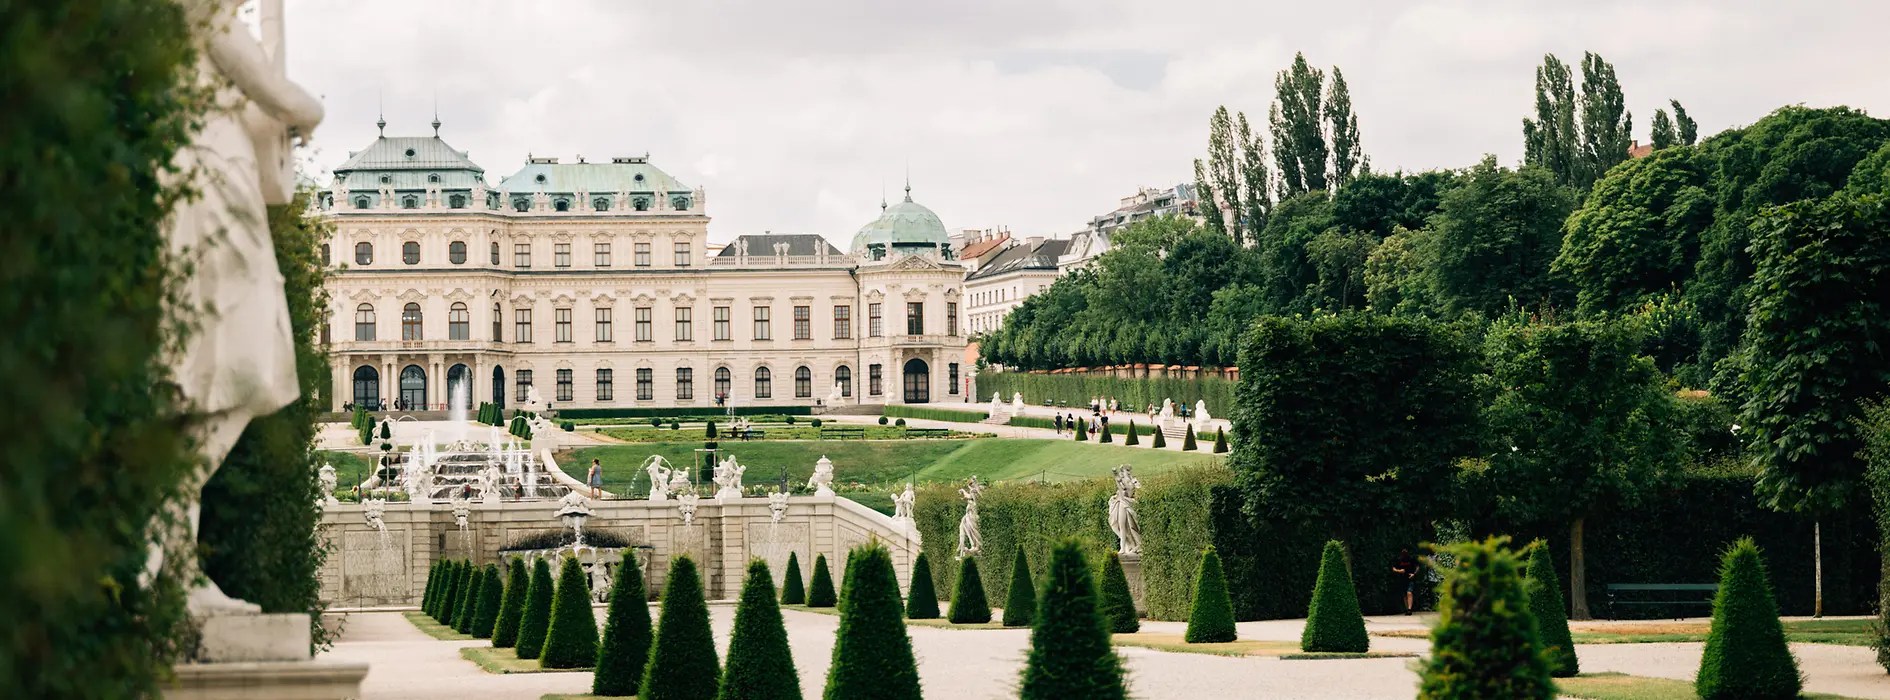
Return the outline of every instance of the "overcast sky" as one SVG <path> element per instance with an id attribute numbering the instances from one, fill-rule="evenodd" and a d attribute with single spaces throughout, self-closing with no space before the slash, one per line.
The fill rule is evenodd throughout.
<path id="1" fill-rule="evenodd" d="M 1754 121 L 1782 104 L 1848 105 L 1890 117 L 1890 3 L 1877 1 L 1539 2 L 1422 0 L 1355 2 L 976 0 L 930 3 L 883 0 L 689 0 L 677 2 L 288 1 L 290 73 L 328 106 L 313 162 L 324 172 L 374 140 L 377 110 L 384 104 L 389 135 L 429 134 L 436 96 L 444 139 L 485 167 L 491 184 L 519 169 L 528 153 L 567 159 L 650 154 L 651 162 L 689 185 L 706 187 L 713 240 L 760 232 L 817 232 L 841 244 L 877 215 L 882 191 L 895 202 L 909 166 L 914 199 L 937 211 L 949 229 L 1007 227 L 1019 235 L 1068 234 L 1139 187 L 1192 181 L 1191 160 L 1204 155 L 1208 114 L 1220 104 L 1263 122 L 1275 75 L 1300 50 L 1318 67 L 1340 66 L 1350 86 L 1366 152 L 1377 170 L 1465 167 L 1489 152 L 1508 164 L 1521 159 L 1520 120 L 1533 110 L 1533 68 L 1551 51 L 1573 65 L 1590 49 L 1615 64 L 1641 140 L 1655 109 L 1679 98 L 1707 134 Z"/>

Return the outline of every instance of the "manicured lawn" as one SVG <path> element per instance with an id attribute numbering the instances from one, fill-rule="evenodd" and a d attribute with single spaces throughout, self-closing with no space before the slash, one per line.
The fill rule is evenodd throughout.
<path id="1" fill-rule="evenodd" d="M 344 489 L 349 488 L 369 477 L 372 462 L 367 456 L 357 453 L 330 451 L 317 451 L 316 457 L 319 462 L 325 462 L 334 466 L 336 470 L 338 487 Z"/>
<path id="2" fill-rule="evenodd" d="M 473 662 L 486 672 L 498 674 L 576 672 L 591 671 L 591 668 L 564 669 L 546 669 L 541 667 L 537 659 L 528 660 L 520 659 L 516 656 L 516 650 L 512 648 L 495 648 L 488 646 L 462 647 L 461 652 L 462 657 Z"/>
<path id="3" fill-rule="evenodd" d="M 1561 695 L 1592 700 L 1698 700 L 1692 683 L 1687 681 L 1632 676 L 1615 673 L 1600 673 L 1556 680 Z M 1826 694 L 1808 693 L 1800 696 L 1806 700 L 1856 700 L 1848 697 Z"/>
<path id="4" fill-rule="evenodd" d="M 993 621 L 985 623 L 971 624 L 955 624 L 944 618 L 930 619 L 905 619 L 907 625 L 944 629 L 965 630 L 1030 629 L 1027 627 L 1006 627 L 997 619 L 1001 617 L 1001 611 L 994 609 Z M 811 613 L 838 616 L 839 612 L 838 607 L 814 608 L 803 605 L 781 605 L 782 609 Z M 949 611 L 949 601 L 940 601 L 941 612 Z"/>
<path id="5" fill-rule="evenodd" d="M 1615 623 L 1603 624 L 1575 622 L 1571 624 L 1573 641 L 1579 644 L 1610 644 L 1703 642 L 1710 627 L 1707 622 L 1673 622 L 1650 621 L 1643 623 Z M 1826 619 L 1822 620 L 1788 620 L 1783 622 L 1788 641 L 1796 643 L 1817 643 L 1856 646 L 1870 646 L 1874 638 L 1871 619 Z M 1385 636 L 1428 638 L 1429 632 L 1418 630 L 1400 630 L 1378 634 Z"/>
<path id="6" fill-rule="evenodd" d="M 1238 640 L 1221 643 L 1187 643 L 1182 634 L 1141 632 L 1112 635 L 1112 643 L 1119 646 L 1133 646 L 1171 652 L 1205 654 L 1223 656 L 1265 656 L 1288 659 L 1410 658 L 1417 654 L 1401 652 L 1333 653 L 1302 653 L 1298 642 L 1267 640 Z"/>
<path id="7" fill-rule="evenodd" d="M 646 424 L 642 426 L 614 427 L 597 431 L 608 437 L 626 442 L 641 443 L 692 440 L 708 440 L 703 426 L 685 426 L 678 430 L 652 428 Z M 781 424 L 755 424 L 750 428 L 763 434 L 757 440 L 823 440 L 821 429 L 804 420 L 793 425 Z M 862 436 L 868 440 L 905 439 L 908 433 L 907 427 L 892 425 L 844 425 L 830 424 L 829 427 L 863 428 Z M 991 433 L 968 430 L 952 430 L 952 437 L 991 436 Z M 719 426 L 717 440 L 730 440 L 728 433 L 730 426 Z M 841 439 L 831 434 L 824 439 L 834 440 Z"/>
<path id="8" fill-rule="evenodd" d="M 435 620 L 431 617 L 421 612 L 410 611 L 402 614 L 405 618 L 421 631 L 438 640 L 453 641 L 474 639 L 472 636 L 459 633 Z"/>

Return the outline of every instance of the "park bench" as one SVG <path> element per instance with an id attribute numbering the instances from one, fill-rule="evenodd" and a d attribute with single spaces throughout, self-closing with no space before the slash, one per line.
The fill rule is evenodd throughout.
<path id="1" fill-rule="evenodd" d="M 842 439 L 852 438 L 864 440 L 865 435 L 865 429 L 857 426 L 840 426 L 832 427 L 822 426 L 819 434 L 821 439 L 835 438 Z"/>
<path id="2" fill-rule="evenodd" d="M 1610 619 L 1614 617 L 1615 606 L 1654 605 L 1687 606 L 1697 605 L 1711 607 L 1718 584 L 1608 584 L 1606 588 Z M 1623 595 L 1636 597 L 1634 599 L 1622 600 Z"/>
<path id="3" fill-rule="evenodd" d="M 748 429 L 739 431 L 731 431 L 734 437 L 741 440 L 745 440 L 762 439 L 765 435 L 765 431 L 757 429 Z"/>
<path id="4" fill-rule="evenodd" d="M 918 438 L 940 438 L 949 437 L 949 429 L 934 428 L 908 428 L 906 432 L 907 437 Z"/>

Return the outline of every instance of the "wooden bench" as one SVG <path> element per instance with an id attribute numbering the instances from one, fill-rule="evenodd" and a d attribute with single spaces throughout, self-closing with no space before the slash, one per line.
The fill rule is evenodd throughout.
<path id="1" fill-rule="evenodd" d="M 738 439 L 743 440 L 762 439 L 765 435 L 765 431 L 756 429 L 749 429 L 741 431 L 731 431 L 732 436 Z"/>
<path id="2" fill-rule="evenodd" d="M 831 437 L 841 439 L 851 438 L 865 440 L 865 428 L 855 426 L 838 426 L 834 427 L 822 426 L 819 433 L 820 439 L 827 439 Z"/>
<path id="3" fill-rule="evenodd" d="M 950 432 L 948 429 L 934 428 L 908 428 L 906 432 L 906 437 L 919 438 L 941 438 L 948 437 Z"/>
<path id="4" fill-rule="evenodd" d="M 1609 584 L 1605 587 L 1608 598 L 1610 620 L 1614 617 L 1614 607 L 1620 605 L 1665 605 L 1682 606 L 1699 605 L 1711 608 L 1718 585 L 1710 584 Z M 1621 600 L 1621 594 L 1650 594 L 1656 599 Z"/>

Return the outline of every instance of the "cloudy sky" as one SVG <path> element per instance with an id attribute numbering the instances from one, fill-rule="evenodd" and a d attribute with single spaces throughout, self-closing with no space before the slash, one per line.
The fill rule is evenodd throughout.
<path id="1" fill-rule="evenodd" d="M 1421 0 L 1280 3 L 1251 1 L 975 0 L 929 3 L 882 0 L 688 0 L 680 3 L 288 0 L 290 75 L 324 100 L 329 116 L 317 135 L 314 165 L 325 171 L 373 141 L 377 111 L 384 105 L 390 135 L 426 135 L 437 98 L 443 138 L 486 168 L 490 183 L 517 170 L 528 154 L 575 159 L 641 154 L 686 183 L 706 187 L 714 240 L 763 231 L 821 233 L 842 244 L 877 214 L 882 191 L 895 199 L 909 167 L 915 199 L 937 211 L 950 229 L 1007 227 L 1019 235 L 1066 234 L 1140 187 L 1191 181 L 1191 160 L 1204 153 L 1207 116 L 1219 104 L 1264 119 L 1275 74 L 1300 50 L 1317 66 L 1340 66 L 1350 85 L 1366 151 L 1377 170 L 1464 167 L 1490 152 L 1506 163 L 1521 159 L 1519 121 L 1533 109 L 1533 68 L 1547 52 L 1574 64 L 1589 49 L 1615 63 L 1641 139 L 1655 108 L 1679 98 L 1707 134 L 1751 122 L 1782 104 L 1848 105 L 1890 117 L 1889 4 L 1875 0 L 1584 2 Z"/>

